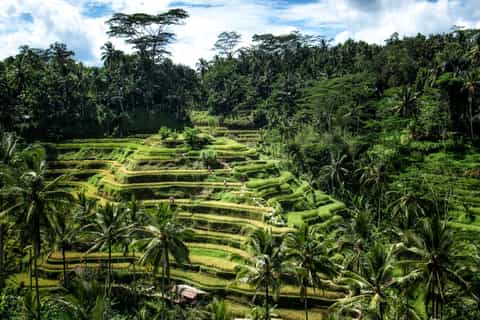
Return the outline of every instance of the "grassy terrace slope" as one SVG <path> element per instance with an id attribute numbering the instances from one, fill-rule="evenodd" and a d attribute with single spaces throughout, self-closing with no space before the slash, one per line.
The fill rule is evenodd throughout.
<path id="1" fill-rule="evenodd" d="M 438 151 L 437 145 L 420 144 L 412 146 L 412 149 L 418 148 L 425 156 L 415 160 L 406 170 L 399 175 L 398 181 L 418 181 L 419 174 L 428 181 L 432 188 L 442 193 L 449 194 L 450 206 L 450 219 L 449 224 L 453 227 L 459 230 L 476 233 L 480 232 L 480 153 L 475 150 L 468 150 L 464 153 L 454 152 Z"/>
<path id="2" fill-rule="evenodd" d="M 340 215 L 343 205 L 321 192 L 311 189 L 309 185 L 283 169 L 280 161 L 262 158 L 251 146 L 260 138 L 259 133 L 253 130 L 236 130 L 203 128 L 204 135 L 210 134 L 209 142 L 201 148 L 190 148 L 182 135 L 164 139 L 157 135 L 142 139 L 116 139 L 76 140 L 47 145 L 49 160 L 49 174 L 52 179 L 63 174 L 68 175 L 63 183 L 74 191 L 82 191 L 103 203 L 110 202 L 116 203 L 130 199 L 133 194 L 148 208 L 174 197 L 181 221 L 193 230 L 194 236 L 188 243 L 191 253 L 191 265 L 175 266 L 173 273 L 176 280 L 193 284 L 202 288 L 235 295 L 252 296 L 254 292 L 248 286 L 232 283 L 235 276 L 235 266 L 248 256 L 242 248 L 248 231 L 257 228 L 271 227 L 274 233 L 280 236 L 301 223 L 318 224 L 325 228 L 342 219 Z M 100 268 L 105 265 L 105 253 L 95 253 L 87 256 L 80 252 L 68 252 L 67 257 L 69 271 L 77 267 Z M 114 254 L 114 269 L 120 273 L 131 273 L 137 257 Z M 62 271 L 62 265 L 58 254 L 54 253 L 47 258 L 42 265 L 43 272 L 52 277 Z M 333 286 L 324 292 L 318 291 L 313 300 L 322 306 L 343 294 L 342 289 Z M 282 292 L 283 299 L 294 301 L 299 289 L 287 285 Z M 149 271 L 137 265 L 134 270 L 141 272 Z M 211 154 L 206 161 L 205 153 Z"/>

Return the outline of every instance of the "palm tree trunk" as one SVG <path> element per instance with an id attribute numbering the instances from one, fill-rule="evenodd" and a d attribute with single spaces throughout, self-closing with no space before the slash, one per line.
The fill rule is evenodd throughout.
<path id="1" fill-rule="evenodd" d="M 165 248 L 166 250 L 166 254 L 165 252 L 166 257 L 165 262 L 165 267 L 166 283 L 167 289 L 166 287 L 169 296 L 171 296 L 170 293 L 170 266 L 169 257 L 169 253 L 167 248 Z"/>
<path id="2" fill-rule="evenodd" d="M 112 252 L 111 243 L 109 239 L 108 248 L 108 258 L 107 283 L 107 293 L 110 298 L 111 286 L 111 262 Z"/>
<path id="3" fill-rule="evenodd" d="M 64 285 L 65 289 L 67 286 L 67 274 L 66 261 L 65 248 L 65 244 L 66 243 L 62 242 L 62 259 L 63 269 Z"/>
<path id="4" fill-rule="evenodd" d="M 268 283 L 270 272 L 269 260 L 265 259 L 266 274 L 265 289 L 265 312 L 266 310 L 265 318 L 266 320 L 270 320 L 269 307 L 269 288 Z"/>
<path id="5" fill-rule="evenodd" d="M 469 105 L 469 113 L 470 131 L 471 138 L 473 141 L 474 136 L 473 123 L 473 107 L 472 109 L 473 102 L 473 98 L 470 98 Z"/>
<path id="6" fill-rule="evenodd" d="M 32 291 L 33 287 L 33 280 L 32 263 L 32 248 L 30 248 L 29 251 L 29 257 L 28 264 L 29 276 L 30 284 L 29 282 L 30 287 L 30 291 Z"/>
<path id="7" fill-rule="evenodd" d="M 39 279 L 38 274 L 38 253 L 35 253 L 34 251 L 34 271 L 35 283 L 36 303 L 37 304 L 36 307 L 37 319 L 39 320 L 41 319 L 40 304 L 39 282 L 38 279 Z"/>
<path id="8" fill-rule="evenodd" d="M 34 219 L 34 239 L 33 243 L 34 257 L 34 271 L 35 281 L 36 301 L 37 305 L 36 307 L 37 315 L 37 319 L 40 320 L 41 318 L 41 314 L 40 295 L 39 291 L 38 270 L 38 259 L 40 252 L 41 239 L 40 230 L 40 216 L 38 211 Z"/>
<path id="9" fill-rule="evenodd" d="M 132 251 L 133 257 L 133 288 L 135 299 L 136 297 L 136 261 L 135 250 L 133 247 Z"/>
<path id="10" fill-rule="evenodd" d="M 266 320 L 270 320 L 269 307 L 269 287 L 267 283 L 265 286 L 265 318 Z"/>
<path id="11" fill-rule="evenodd" d="M 163 306 L 161 315 L 161 319 L 163 320 L 165 319 L 166 307 L 166 294 L 167 296 L 166 289 L 166 279 L 165 268 L 165 264 L 162 268 L 162 304 Z"/>
<path id="12" fill-rule="evenodd" d="M 308 320 L 308 288 L 306 285 L 305 289 L 304 302 L 305 316 L 305 320 Z"/>
<path id="13" fill-rule="evenodd" d="M 3 268 L 4 262 L 4 225 L 2 224 L 0 224 L 0 288 L 3 288 L 4 276 L 4 266 Z"/>
<path id="14" fill-rule="evenodd" d="M 165 316 L 166 304 L 166 298 L 170 298 L 170 294 L 168 291 L 167 287 L 169 284 L 169 278 L 170 274 L 169 267 L 170 269 L 169 263 L 169 259 L 168 248 L 166 242 L 167 241 L 164 241 L 163 248 L 164 264 L 162 268 L 162 292 L 163 302 L 162 319 L 165 319 L 164 314 Z"/>

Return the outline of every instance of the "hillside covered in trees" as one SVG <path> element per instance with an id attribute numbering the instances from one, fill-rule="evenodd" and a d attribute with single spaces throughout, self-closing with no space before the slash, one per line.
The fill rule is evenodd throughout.
<path id="1" fill-rule="evenodd" d="M 127 54 L 108 42 L 101 48 L 103 65 L 90 67 L 80 63 L 65 44 L 55 43 L 45 50 L 22 46 L 16 55 L 0 61 L 0 127 L 2 136 L 0 156 L 0 319 L 232 319 L 237 316 L 252 319 L 480 319 L 480 30 L 458 29 L 448 33 L 401 38 L 395 33 L 382 46 L 351 40 L 336 45 L 326 38 L 294 32 L 286 35 L 256 34 L 247 47 L 240 47 L 242 36 L 234 31 L 221 32 L 213 48 L 217 54 L 210 60 L 200 59 L 195 69 L 171 62 L 168 47 L 176 39 L 172 28 L 189 18 L 182 8 L 155 15 L 118 13 L 106 22 L 109 36 L 125 40 L 134 50 Z M 179 284 L 188 284 L 207 300 L 186 301 Z"/>

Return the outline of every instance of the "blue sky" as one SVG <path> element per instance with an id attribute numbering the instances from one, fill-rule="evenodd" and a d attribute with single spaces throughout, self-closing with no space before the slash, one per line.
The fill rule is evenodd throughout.
<path id="1" fill-rule="evenodd" d="M 0 0 L 0 58 L 4 58 L 17 52 L 19 46 L 26 44 L 33 47 L 44 48 L 56 41 L 64 42 L 75 52 L 78 59 L 90 65 L 100 64 L 100 48 L 108 39 L 104 22 L 115 12 L 131 13 L 136 12 L 156 13 L 163 12 L 171 8 L 181 7 L 187 10 L 190 16 L 185 25 L 174 28 L 178 38 L 176 43 L 171 46 L 172 59 L 177 62 L 194 66 L 200 57 L 209 58 L 213 53 L 211 49 L 219 33 L 223 31 L 237 31 L 243 35 L 243 45 L 249 45 L 251 36 L 256 33 L 268 33 L 281 34 L 296 30 L 311 34 L 318 34 L 331 38 L 338 43 L 350 38 L 375 43 L 381 43 L 393 33 L 397 32 L 401 35 L 414 35 L 419 32 L 427 34 L 449 31 L 455 25 L 480 28 L 480 0 L 275 0 L 269 1 L 249 0 L 38 0 Z M 129 51 L 129 47 L 119 40 L 112 40 L 118 49 Z"/>

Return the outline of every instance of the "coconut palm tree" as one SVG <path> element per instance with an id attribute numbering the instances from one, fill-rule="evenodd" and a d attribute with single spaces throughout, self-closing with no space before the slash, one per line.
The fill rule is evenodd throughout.
<path id="1" fill-rule="evenodd" d="M 305 319 L 308 320 L 308 287 L 315 289 L 322 287 L 323 281 L 320 274 L 329 278 L 335 276 L 336 272 L 335 265 L 328 259 L 327 252 L 327 246 L 326 242 L 320 241 L 318 237 L 318 233 L 315 227 L 311 227 L 304 223 L 299 229 L 286 235 L 282 244 L 282 249 L 286 259 L 292 259 L 290 271 L 294 274 L 300 287 L 300 296 L 304 303 Z"/>
<path id="2" fill-rule="evenodd" d="M 457 267 L 462 257 L 456 254 L 455 247 L 454 237 L 446 222 L 441 219 L 437 213 L 431 218 L 426 218 L 422 220 L 418 232 L 407 231 L 402 235 L 403 241 L 396 245 L 402 257 L 401 263 L 411 267 L 410 273 L 411 277 L 423 282 L 427 291 L 425 303 L 426 308 L 433 319 L 441 319 L 443 308 L 446 302 L 445 296 L 448 285 L 459 287 L 467 292 L 469 288 L 467 284 L 457 271 Z"/>
<path id="3" fill-rule="evenodd" d="M 71 319 L 86 320 L 104 320 L 106 311 L 108 307 L 105 303 L 105 298 L 101 292 L 102 290 L 101 285 L 94 280 L 88 279 L 78 279 L 73 282 L 69 294 L 48 298 L 47 303 L 53 304 L 61 307 Z"/>
<path id="4" fill-rule="evenodd" d="M 6 249 L 5 249 L 8 237 L 8 235 L 10 232 L 12 224 L 10 222 L 7 216 L 5 215 L 0 214 L 0 288 L 3 288 L 4 281 L 6 272 L 5 271 L 5 253 Z M 0 210 L 2 209 L 1 207 Z"/>
<path id="5" fill-rule="evenodd" d="M 3 133 L 1 138 L 0 145 L 0 163 L 4 164 L 5 165 L 11 164 L 14 157 L 16 153 L 16 149 L 18 141 L 18 137 L 13 133 L 10 133 L 6 132 L 8 133 Z"/>
<path id="6" fill-rule="evenodd" d="M 126 237 L 127 237 L 132 229 L 132 225 L 127 225 L 125 220 L 126 210 L 119 206 L 115 206 L 108 204 L 104 206 L 98 206 L 95 219 L 91 224 L 85 226 L 84 229 L 88 231 L 93 240 L 93 246 L 86 252 L 89 253 L 101 249 L 105 249 L 108 251 L 107 284 L 106 288 L 107 290 L 107 295 L 110 296 L 111 286 L 112 264 L 112 248 L 115 244 L 121 242 Z"/>
<path id="7" fill-rule="evenodd" d="M 398 219 L 399 223 L 402 227 L 407 228 L 411 227 L 415 220 L 422 217 L 425 215 L 425 210 L 422 204 L 423 199 L 411 191 L 407 191 L 403 193 L 394 192 L 392 193 L 395 199 L 391 201 L 387 208 L 391 213 L 391 217 L 394 219 Z"/>
<path id="8" fill-rule="evenodd" d="M 68 210 L 64 210 L 65 214 L 58 212 L 57 213 L 52 221 L 53 241 L 56 248 L 61 250 L 63 271 L 63 283 L 64 287 L 68 286 L 67 268 L 66 251 L 67 246 L 71 245 L 77 236 L 78 230 L 74 224 L 72 220 L 72 216 Z"/>
<path id="9" fill-rule="evenodd" d="M 336 247 L 343 255 L 343 266 L 347 269 L 354 272 L 360 272 L 361 267 L 364 254 L 367 250 L 372 240 L 372 228 L 373 220 L 372 215 L 369 211 L 363 210 L 352 211 L 352 216 L 339 226 L 338 235 L 338 239 L 336 243 Z"/>
<path id="10" fill-rule="evenodd" d="M 37 313 L 37 318 L 40 319 L 40 295 L 38 281 L 38 261 L 41 251 L 41 228 L 51 229 L 54 219 L 54 214 L 59 207 L 64 207 L 73 201 L 72 195 L 68 192 L 59 188 L 59 184 L 64 176 L 58 177 L 52 181 L 46 181 L 46 163 L 42 156 L 42 150 L 32 148 L 25 152 L 23 158 L 24 170 L 18 180 L 16 185 L 12 187 L 9 193 L 15 200 L 13 204 L 3 211 L 4 214 L 14 212 L 22 212 L 26 214 L 20 218 L 25 221 L 25 226 L 31 234 L 31 238 L 33 250 L 34 269 Z"/>
<path id="11" fill-rule="evenodd" d="M 18 139 L 15 134 L 9 133 L 3 133 L 0 142 L 0 189 L 8 185 L 14 181 L 10 166 L 13 165 L 13 160 L 15 156 Z M 0 195 L 0 288 L 3 286 L 5 269 L 4 271 L 5 245 L 10 228 L 11 224 L 11 218 L 6 214 L 8 212 L 3 212 L 8 206 L 3 191 Z"/>
<path id="12" fill-rule="evenodd" d="M 188 239 L 192 236 L 190 231 L 182 226 L 177 220 L 175 211 L 166 203 L 162 203 L 157 206 L 155 214 L 150 217 L 148 224 L 140 228 L 141 235 L 140 242 L 143 248 L 143 254 L 139 261 L 140 265 L 152 265 L 152 276 L 156 276 L 160 267 L 162 267 L 162 293 L 164 298 L 169 295 L 170 277 L 170 257 L 173 257 L 176 263 L 189 263 L 189 250 L 184 241 Z"/>
<path id="13" fill-rule="evenodd" d="M 339 153 L 335 154 L 331 153 L 330 156 L 330 163 L 322 167 L 320 171 L 321 176 L 328 182 L 328 186 L 332 193 L 336 193 L 338 189 L 343 189 L 346 180 L 346 176 L 349 172 L 349 170 L 346 166 L 346 164 L 348 157 L 346 154 L 340 155 Z"/>
<path id="14" fill-rule="evenodd" d="M 282 259 L 280 247 L 273 237 L 272 230 L 270 229 L 255 229 L 249 236 L 246 245 L 246 249 L 250 256 L 246 261 L 244 265 L 239 266 L 237 270 L 237 280 L 246 283 L 255 287 L 256 293 L 263 291 L 265 295 L 265 306 L 266 320 L 270 319 L 269 313 L 270 305 L 269 305 L 271 294 L 275 298 L 277 297 L 280 289 L 281 283 L 280 277 L 282 273 Z"/>
<path id="15" fill-rule="evenodd" d="M 473 140 L 474 136 L 474 129 L 473 120 L 475 115 L 474 112 L 475 98 L 477 95 L 478 90 L 480 86 L 480 79 L 478 71 L 474 72 L 466 72 L 462 74 L 463 84 L 462 91 L 466 92 L 468 97 L 468 112 L 469 126 L 470 136 Z"/>
<path id="16" fill-rule="evenodd" d="M 144 210 L 141 204 L 133 194 L 126 206 L 127 211 L 126 216 L 127 223 L 132 226 L 132 231 L 129 237 L 125 238 L 122 244 L 124 247 L 124 255 L 128 254 L 128 250 L 131 245 L 132 249 L 132 253 L 133 261 L 132 259 L 133 275 L 133 290 L 136 294 L 136 267 L 137 261 L 135 244 L 135 240 L 137 236 L 139 227 L 145 225 L 148 220 L 148 214 Z"/>
<path id="17" fill-rule="evenodd" d="M 75 209 L 76 209 L 73 215 L 74 221 L 81 226 L 85 226 L 86 225 L 95 218 L 95 213 L 97 206 L 97 199 L 93 199 L 88 197 L 84 192 L 79 192 L 76 201 L 77 205 Z"/>
<path id="18" fill-rule="evenodd" d="M 418 112 L 417 107 L 417 94 L 413 88 L 408 86 L 402 86 L 401 91 L 397 94 L 397 98 L 399 101 L 399 105 L 394 108 L 394 111 L 398 113 L 401 117 L 405 117 L 416 116 L 417 112 Z"/>
<path id="19" fill-rule="evenodd" d="M 360 172 L 360 176 L 359 180 L 363 189 L 372 196 L 372 199 L 376 200 L 377 222 L 377 226 L 378 228 L 382 218 L 381 213 L 383 200 L 385 195 L 384 194 L 385 189 L 388 183 L 388 169 L 387 165 L 383 162 L 369 157 L 367 164 L 362 167 L 358 170 L 356 170 Z"/>
<path id="20" fill-rule="evenodd" d="M 384 246 L 380 242 L 376 242 L 368 253 L 365 254 L 360 272 L 353 272 L 348 270 L 344 270 L 341 279 L 351 287 L 351 295 L 341 299 L 331 306 L 332 309 L 346 309 L 353 310 L 361 314 L 370 314 L 380 320 L 384 320 L 391 306 L 393 295 L 393 289 L 397 282 L 393 276 L 395 259 L 393 246 L 389 247 Z"/>

